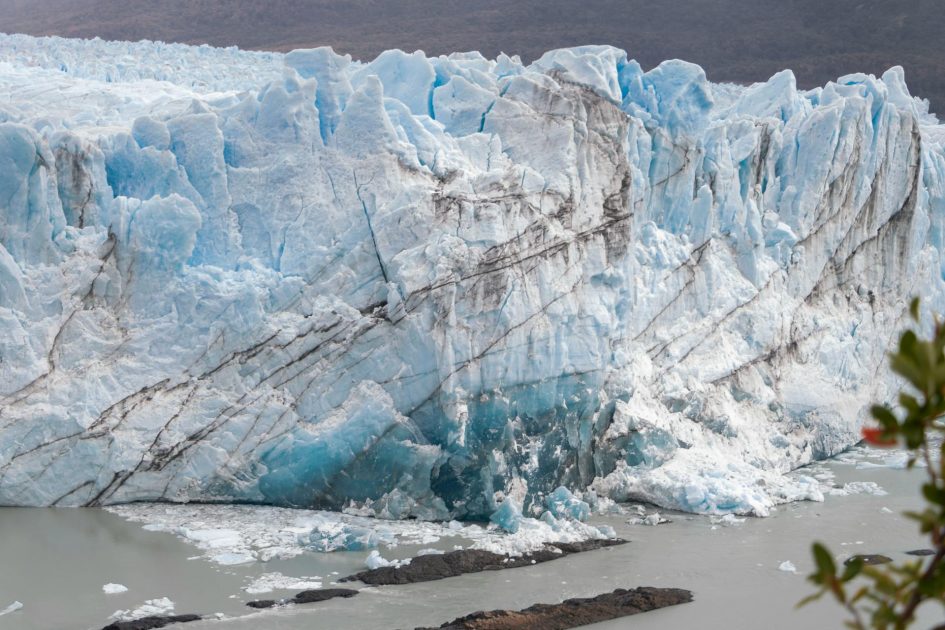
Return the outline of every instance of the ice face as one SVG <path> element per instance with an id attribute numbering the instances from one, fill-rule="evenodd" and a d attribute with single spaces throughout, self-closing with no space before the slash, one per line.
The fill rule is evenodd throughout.
<path id="1" fill-rule="evenodd" d="M 908 91 L 900 68 L 876 77 L 851 74 L 814 91 L 799 91 L 790 71 L 750 87 L 711 84 L 698 66 L 671 60 L 647 72 L 614 47 L 584 47 L 549 52 L 529 67 L 506 55 L 492 61 L 472 52 L 435 58 L 391 50 L 366 65 L 323 48 L 279 54 L 175 45 L 0 36 L 0 283 L 0 505 L 98 505 L 143 500 L 211 500 L 356 510 L 391 518 L 487 518 L 500 507 L 538 518 L 545 508 L 584 512 L 573 492 L 700 512 L 766 514 L 776 502 L 823 497 L 816 481 L 782 473 L 853 444 L 868 402 L 888 396 L 884 352 L 894 340 L 910 296 L 922 295 L 929 310 L 945 311 L 942 250 L 945 239 L 945 130 Z"/>

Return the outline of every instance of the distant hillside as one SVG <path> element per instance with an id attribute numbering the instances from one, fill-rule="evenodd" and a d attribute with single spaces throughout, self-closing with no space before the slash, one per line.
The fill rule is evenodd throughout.
<path id="1" fill-rule="evenodd" d="M 475 48 L 490 56 L 502 51 L 531 60 L 547 49 L 587 43 L 605 43 L 620 46 L 647 67 L 674 56 L 701 64 L 713 80 L 747 82 L 765 79 L 786 66 L 794 70 L 802 87 L 820 85 L 843 74 L 860 70 L 877 74 L 894 65 L 904 65 L 911 90 L 933 101 L 933 109 L 945 112 L 945 11 L 941 0 L 555 0 L 273 0 L 266 2 L 241 0 L 0 0 L 0 31 L 114 39 L 149 39 L 279 50 L 325 45 L 367 60 L 386 48 L 422 49 L 430 55 Z"/>

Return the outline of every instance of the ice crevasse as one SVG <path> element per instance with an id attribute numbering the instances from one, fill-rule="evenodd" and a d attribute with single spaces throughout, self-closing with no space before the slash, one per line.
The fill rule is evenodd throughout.
<path id="1" fill-rule="evenodd" d="M 492 61 L 474 52 L 435 57 L 390 50 L 366 64 L 323 48 L 278 54 L 144 42 L 125 43 L 2 35 L 0 39 L 0 389 L 0 505 L 100 505 L 141 500 L 245 502 L 338 509 L 351 504 L 385 517 L 484 519 L 509 500 L 526 514 L 540 513 L 559 485 L 591 497 L 643 500 L 695 512 L 766 514 L 777 502 L 820 497 L 816 484 L 783 473 L 854 444 L 869 401 L 889 396 L 885 354 L 902 326 L 910 296 L 921 295 L 928 310 L 945 311 L 942 256 L 945 207 L 945 129 L 907 89 L 901 68 L 878 77 L 856 74 L 805 92 L 787 70 L 751 87 L 709 83 L 700 67 L 674 59 L 647 71 L 616 48 L 593 46 L 552 51 L 528 66 L 503 54 Z"/>

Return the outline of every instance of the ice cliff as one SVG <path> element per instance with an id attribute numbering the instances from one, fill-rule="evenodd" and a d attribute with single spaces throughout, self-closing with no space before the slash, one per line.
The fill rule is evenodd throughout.
<path id="1" fill-rule="evenodd" d="M 908 91 L 900 68 L 878 77 L 852 74 L 813 91 L 798 90 L 789 70 L 751 87 L 711 84 L 698 66 L 670 60 L 647 72 L 614 47 L 554 50 L 527 67 L 515 58 L 466 53 L 434 58 L 390 50 L 367 64 L 321 49 L 279 54 L 175 45 L 0 37 L 0 505 L 97 505 L 141 500 L 250 502 L 339 509 L 351 503 L 385 517 L 487 518 L 504 499 L 535 515 L 557 487 L 700 512 L 766 513 L 778 501 L 819 497 L 817 486 L 782 474 L 855 443 L 867 403 L 888 394 L 884 358 L 912 294 L 942 312 L 945 214 L 945 130 Z"/>

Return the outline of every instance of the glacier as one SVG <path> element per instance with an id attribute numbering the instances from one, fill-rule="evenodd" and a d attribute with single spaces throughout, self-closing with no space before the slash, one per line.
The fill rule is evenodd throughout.
<path id="1" fill-rule="evenodd" d="M 869 402 L 891 395 L 884 354 L 902 327 L 910 296 L 921 295 L 928 312 L 944 312 L 945 127 L 908 90 L 900 67 L 877 77 L 854 73 L 815 90 L 799 90 L 790 70 L 755 85 L 713 84 L 696 65 L 672 59 L 646 72 L 622 50 L 598 45 L 551 51 L 529 65 L 504 54 L 490 61 L 476 52 L 434 57 L 394 50 L 363 63 L 324 48 L 279 54 L 146 42 L 134 43 L 0 36 L 0 506 L 96 506 L 142 501 L 251 503 L 319 509 L 353 509 L 387 518 L 466 519 L 542 514 L 546 506 L 583 515 L 599 500 L 636 500 L 693 512 L 766 515 L 778 502 L 823 498 L 816 479 L 785 473 L 854 445 Z"/>

